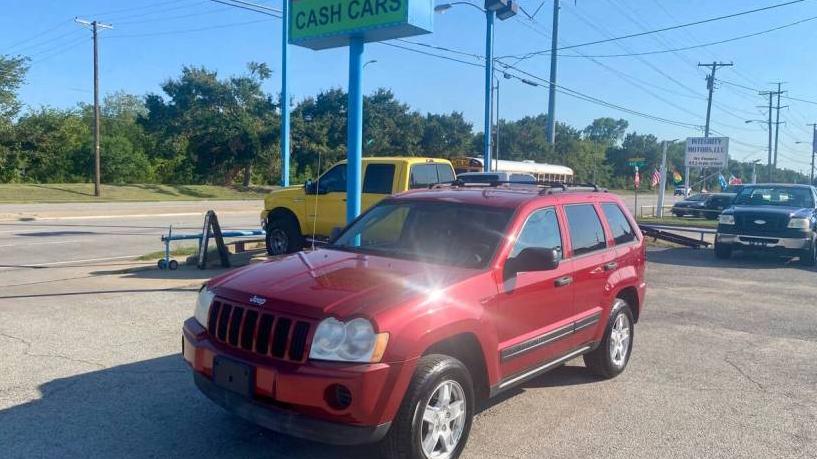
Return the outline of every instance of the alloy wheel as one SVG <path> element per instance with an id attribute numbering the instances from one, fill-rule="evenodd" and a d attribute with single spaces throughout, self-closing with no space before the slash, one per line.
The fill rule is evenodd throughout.
<path id="1" fill-rule="evenodd" d="M 626 314 L 620 313 L 615 320 L 611 332 L 609 343 L 609 352 L 612 363 L 618 367 L 622 367 L 626 361 L 627 354 L 629 350 L 629 345 L 631 332 L 630 327 L 630 322 Z"/>
<path id="2" fill-rule="evenodd" d="M 268 237 L 268 247 L 271 253 L 277 255 L 286 253 L 288 246 L 288 238 L 286 234 L 281 228 L 272 229 Z"/>
<path id="3" fill-rule="evenodd" d="M 447 459 L 454 453 L 462 437 L 465 424 L 467 407 L 463 388 L 459 383 L 453 380 L 447 380 L 442 382 L 435 388 L 424 409 L 423 414 L 420 436 L 421 447 L 426 457 L 430 459 Z"/>

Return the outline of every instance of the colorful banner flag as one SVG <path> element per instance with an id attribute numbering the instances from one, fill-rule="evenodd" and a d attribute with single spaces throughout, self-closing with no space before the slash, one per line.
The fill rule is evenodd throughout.
<path id="1" fill-rule="evenodd" d="M 678 185 L 682 183 L 683 182 L 683 178 L 681 174 L 676 170 L 674 170 L 673 173 L 673 179 L 675 184 Z"/>
<path id="2" fill-rule="evenodd" d="M 640 177 L 638 165 L 634 167 L 635 172 L 634 179 L 634 188 L 637 189 L 639 188 L 640 184 Z"/>
<path id="3" fill-rule="evenodd" d="M 730 175 L 729 184 L 732 185 L 738 185 L 742 184 L 742 180 L 741 179 L 734 176 L 735 175 Z"/>

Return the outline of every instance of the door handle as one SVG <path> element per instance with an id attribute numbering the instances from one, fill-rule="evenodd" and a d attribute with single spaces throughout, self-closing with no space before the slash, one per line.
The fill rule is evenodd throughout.
<path id="1" fill-rule="evenodd" d="M 572 276 L 562 276 L 564 277 L 557 278 L 554 282 L 555 286 L 558 287 L 563 287 L 568 285 L 572 283 L 573 279 Z"/>
<path id="2" fill-rule="evenodd" d="M 605 271 L 611 271 L 615 270 L 618 266 L 617 262 L 611 262 L 604 264 L 603 267 Z"/>

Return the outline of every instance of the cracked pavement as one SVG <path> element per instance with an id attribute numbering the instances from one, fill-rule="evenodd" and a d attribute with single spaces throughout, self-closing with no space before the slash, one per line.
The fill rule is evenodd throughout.
<path id="1" fill-rule="evenodd" d="M 633 355 L 627 371 L 614 380 L 602 381 L 587 375 L 579 358 L 494 400 L 477 415 L 463 458 L 620 457 L 815 457 L 817 437 L 817 272 L 777 259 L 739 256 L 729 261 L 715 260 L 710 250 L 661 249 L 649 252 L 647 305 L 635 330 Z M 181 322 L 192 314 L 195 292 L 203 274 L 192 269 L 169 276 L 152 271 L 111 275 L 109 266 L 70 266 L 51 269 L 0 271 L 0 443 L 3 457 L 196 457 L 373 458 L 373 447 L 336 448 L 276 435 L 228 415 L 198 393 L 179 354 Z"/>

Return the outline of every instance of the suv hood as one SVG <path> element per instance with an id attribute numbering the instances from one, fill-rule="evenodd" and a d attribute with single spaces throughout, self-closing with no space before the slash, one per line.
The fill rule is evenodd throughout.
<path id="1" fill-rule="evenodd" d="M 236 270 L 211 280 L 207 285 L 220 297 L 242 304 L 249 304 L 253 296 L 255 305 L 263 301 L 262 309 L 318 319 L 331 315 L 341 318 L 361 314 L 371 317 L 378 311 L 427 295 L 431 289 L 441 289 L 474 275 L 478 270 L 430 264 L 416 261 L 381 257 L 324 249 L 311 252 L 301 252 L 279 259 L 256 264 Z"/>

